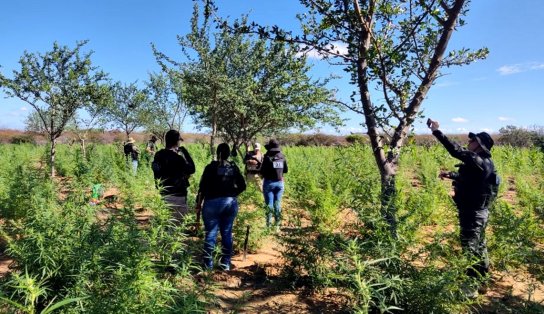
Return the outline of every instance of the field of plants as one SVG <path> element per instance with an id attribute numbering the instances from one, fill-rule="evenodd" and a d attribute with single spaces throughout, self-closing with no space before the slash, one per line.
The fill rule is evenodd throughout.
<path id="1" fill-rule="evenodd" d="M 388 312 L 425 313 L 540 313 L 544 311 L 544 153 L 539 150 L 505 146 L 493 148 L 494 161 L 503 180 L 497 201 L 490 211 L 487 239 L 492 265 L 492 277 L 485 292 L 476 300 L 466 300 L 459 288 L 466 281 L 465 268 L 472 263 L 462 255 L 459 243 L 456 208 L 450 198 L 451 182 L 437 178 L 439 170 L 453 170 L 456 162 L 441 146 L 409 146 L 404 149 L 400 165 L 397 199 L 398 239 L 393 239 L 380 213 L 380 178 L 369 145 L 354 145 L 341 147 L 287 147 L 283 150 L 289 162 L 284 203 L 284 221 L 280 233 L 265 230 L 262 196 L 252 184 L 240 197 L 241 208 L 235 226 L 235 247 L 240 255 L 247 225 L 251 226 L 249 253 L 257 253 L 260 247 L 273 243 L 281 255 L 281 266 L 276 274 L 260 274 L 260 287 L 273 285 L 276 290 L 289 291 L 308 299 L 323 299 L 325 294 L 334 308 L 315 301 L 309 312 L 336 312 L 379 313 Z M 221 308 L 217 295 L 217 272 L 204 272 L 201 268 L 202 231 L 194 228 L 194 216 L 189 216 L 183 226 L 173 226 L 169 220 L 169 211 L 155 188 L 151 169 L 144 157 L 135 177 L 127 168 L 121 146 L 90 144 L 84 158 L 78 145 L 59 145 L 56 160 L 57 176 L 52 180 L 47 169 L 48 150 L 45 146 L 5 144 L 0 146 L 0 193 L 1 261 L 10 263 L 1 275 L 0 313 L 171 313 L 251 312 L 244 308 L 251 296 L 246 294 L 231 308 Z M 197 172 L 191 179 L 189 206 L 193 206 L 200 175 L 210 158 L 207 145 L 191 144 L 186 146 L 196 162 Z M 91 202 L 93 187 L 100 195 L 97 203 Z"/>

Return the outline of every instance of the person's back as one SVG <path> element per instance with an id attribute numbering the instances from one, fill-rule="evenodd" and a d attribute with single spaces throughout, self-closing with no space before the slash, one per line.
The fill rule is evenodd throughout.
<path id="1" fill-rule="evenodd" d="M 188 161 L 185 157 L 170 149 L 165 148 L 157 152 L 154 157 L 153 166 L 154 175 L 155 179 L 159 181 L 162 187 L 161 194 L 166 195 L 186 196 L 189 185 L 189 176 L 195 172 L 195 167 L 192 161 Z"/>
<path id="2" fill-rule="evenodd" d="M 138 157 L 139 153 L 137 149 L 134 145 L 134 142 L 133 142 L 129 140 L 124 146 L 124 153 L 127 159 L 129 158 L 132 160 L 138 160 Z"/>
<path id="3" fill-rule="evenodd" d="M 189 176 L 195 173 L 195 165 L 189 153 L 185 148 L 180 146 L 182 139 L 178 130 L 169 130 L 165 136 L 165 140 L 166 148 L 161 150 L 155 154 L 152 164 L 152 168 L 157 184 L 161 189 L 160 192 L 164 199 L 169 205 L 173 213 L 174 220 L 178 222 L 182 222 L 188 211 L 187 202 L 187 190 L 189 186 Z"/>
<path id="4" fill-rule="evenodd" d="M 279 230 L 281 219 L 281 202 L 284 190 L 284 179 L 283 175 L 288 172 L 286 157 L 281 152 L 280 146 L 278 140 L 271 139 L 265 147 L 267 149 L 260 172 L 264 178 L 263 189 L 264 200 L 267 206 L 266 221 L 267 227 L 270 227 L 272 223 L 272 216 L 274 216 L 276 228 Z"/>
<path id="5" fill-rule="evenodd" d="M 277 151 L 266 151 L 268 152 L 264 155 L 263 162 L 260 172 L 265 180 L 276 181 L 283 181 L 283 174 L 288 172 L 287 163 L 285 156 L 281 152 Z"/>
<path id="6" fill-rule="evenodd" d="M 196 206 L 197 216 L 201 209 L 205 229 L 204 254 L 205 267 L 209 269 L 213 268 L 213 253 L 216 241 L 218 230 L 221 234 L 222 252 L 220 263 L 221 267 L 225 270 L 230 270 L 233 248 L 232 227 L 238 211 L 238 205 L 237 196 L 245 190 L 246 186 L 244 179 L 237 166 L 233 163 L 228 161 L 230 154 L 230 146 L 226 143 L 221 143 L 217 148 L 217 161 L 213 161 L 205 167 L 200 182 Z"/>
<path id="7" fill-rule="evenodd" d="M 206 166 L 201 180 L 200 191 L 205 199 L 212 199 L 218 197 L 235 197 L 245 190 L 246 186 L 245 182 L 238 167 L 235 163 L 224 160 L 226 161 L 213 161 Z"/>

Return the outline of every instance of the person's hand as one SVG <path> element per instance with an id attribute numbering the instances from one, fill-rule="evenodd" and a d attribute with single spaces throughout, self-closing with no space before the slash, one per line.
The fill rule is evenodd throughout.
<path id="1" fill-rule="evenodd" d="M 439 128 L 439 122 L 437 121 L 435 121 L 429 118 L 427 121 L 427 126 L 433 131 L 438 130 Z"/>
<path id="2" fill-rule="evenodd" d="M 445 171 L 441 171 L 439 174 L 439 177 L 440 179 L 449 178 L 447 179 L 451 178 L 450 173 L 450 172 Z"/>

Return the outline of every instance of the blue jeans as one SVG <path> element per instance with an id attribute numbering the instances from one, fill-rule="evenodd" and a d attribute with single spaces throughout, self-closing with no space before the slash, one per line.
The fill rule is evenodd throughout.
<path id="1" fill-rule="evenodd" d="M 265 203 L 267 207 L 266 216 L 266 223 L 267 227 L 270 227 L 272 218 L 273 214 L 275 221 L 275 225 L 278 226 L 281 220 L 281 200 L 284 190 L 284 181 L 273 181 L 265 179 L 263 185 L 263 191 Z"/>
<path id="2" fill-rule="evenodd" d="M 230 265 L 233 248 L 232 230 L 234 221 L 238 211 L 238 203 L 236 197 L 217 197 L 219 198 L 205 199 L 203 206 L 202 213 L 205 231 L 204 252 L 205 254 L 204 258 L 206 267 L 211 269 L 213 266 L 213 252 L 215 245 L 218 231 L 220 232 L 222 245 L 222 255 L 220 263 L 226 270 L 230 270 Z"/>
<path id="3" fill-rule="evenodd" d="M 137 173 L 138 164 L 138 160 L 133 160 L 132 162 L 132 166 L 133 174 L 136 175 Z"/>

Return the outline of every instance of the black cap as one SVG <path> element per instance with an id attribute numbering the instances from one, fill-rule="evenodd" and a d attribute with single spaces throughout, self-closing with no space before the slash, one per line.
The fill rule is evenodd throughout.
<path id="1" fill-rule="evenodd" d="M 264 145 L 268 152 L 269 151 L 281 151 L 280 146 L 278 141 L 274 139 L 270 139 L 268 143 Z"/>
<path id="2" fill-rule="evenodd" d="M 476 134 L 471 132 L 467 135 L 470 139 L 474 139 L 478 142 L 480 146 L 486 153 L 491 154 L 490 151 L 494 144 L 494 141 L 490 135 L 486 132 L 481 132 Z"/>

